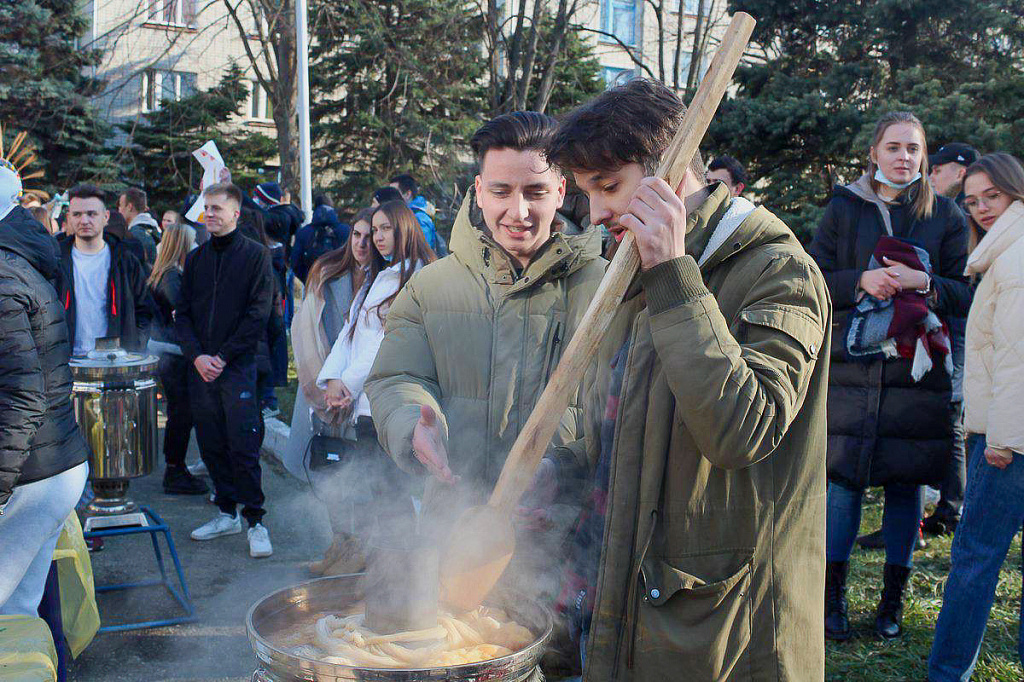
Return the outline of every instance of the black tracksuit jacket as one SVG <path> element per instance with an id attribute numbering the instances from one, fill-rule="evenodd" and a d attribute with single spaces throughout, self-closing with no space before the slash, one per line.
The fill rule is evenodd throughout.
<path id="1" fill-rule="evenodd" d="M 265 337 L 274 291 L 270 253 L 266 247 L 246 238 L 236 229 L 226 236 L 214 237 L 194 250 L 187 256 L 182 276 L 180 296 L 175 316 L 175 327 L 183 354 L 191 364 L 200 354 L 218 356 L 229 365 L 237 359 L 255 358 L 260 340 Z"/>

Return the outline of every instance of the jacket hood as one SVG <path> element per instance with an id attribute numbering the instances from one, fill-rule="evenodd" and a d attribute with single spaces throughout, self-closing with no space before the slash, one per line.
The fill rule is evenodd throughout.
<path id="1" fill-rule="evenodd" d="M 26 260 L 47 279 L 52 279 L 56 276 L 59 265 L 59 253 L 56 240 L 46 230 L 43 226 L 34 219 L 29 211 L 20 206 L 15 206 L 0 222 L 0 249 L 7 250 L 20 256 Z"/>
<path id="2" fill-rule="evenodd" d="M 469 189 L 453 225 L 450 247 L 452 253 L 470 269 L 483 275 L 493 283 L 512 284 L 515 290 L 526 289 L 541 281 L 570 275 L 601 255 L 601 242 L 599 230 L 592 229 L 578 235 L 568 235 L 556 231 L 524 270 L 518 274 L 513 260 L 494 240 L 484 222 L 482 214 L 475 201 L 475 192 Z M 563 220 L 559 214 L 555 220 Z"/>
<path id="3" fill-rule="evenodd" d="M 1013 202 L 995 222 L 970 255 L 968 261 L 965 274 L 970 275 L 977 275 L 985 273 L 999 256 L 1016 242 L 1024 237 L 1024 203 L 1019 200 Z"/>
<path id="4" fill-rule="evenodd" d="M 418 195 L 408 203 L 411 210 L 418 210 L 432 215 L 432 212 L 425 197 L 421 195 Z"/>
<path id="5" fill-rule="evenodd" d="M 147 212 L 144 212 L 137 215 L 130 223 L 129 227 L 133 227 L 139 225 L 147 225 L 155 228 L 159 226 L 154 218 Z"/>
<path id="6" fill-rule="evenodd" d="M 686 251 L 699 261 L 701 272 L 707 272 L 731 257 L 744 251 L 777 241 L 795 239 L 791 230 L 763 207 L 757 207 L 739 224 L 728 228 L 727 233 L 721 233 L 722 219 L 737 200 L 732 197 L 728 188 L 724 183 L 716 183 L 705 201 L 688 215 L 687 224 Z"/>

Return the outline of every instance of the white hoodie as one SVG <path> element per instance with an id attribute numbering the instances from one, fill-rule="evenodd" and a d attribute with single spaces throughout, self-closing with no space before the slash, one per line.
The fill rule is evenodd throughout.
<path id="1" fill-rule="evenodd" d="M 968 317 L 966 344 L 965 385 L 966 430 L 970 433 L 985 434 L 988 446 L 1008 449 L 1024 455 L 1024 203 L 1015 200 L 998 219 L 968 258 L 967 275 L 984 275 L 976 291 Z"/>
<path id="2" fill-rule="evenodd" d="M 353 422 L 358 417 L 371 415 L 369 402 L 363 388 L 384 336 L 384 325 L 382 319 L 387 313 L 387 306 L 377 309 L 380 305 L 398 291 L 400 282 L 400 263 L 395 263 L 379 273 L 363 296 L 363 290 L 354 296 L 346 324 L 336 340 L 317 377 L 317 386 L 325 390 L 329 379 L 341 379 L 353 397 L 355 405 L 352 415 Z M 423 263 L 417 262 L 413 270 L 419 270 Z"/>

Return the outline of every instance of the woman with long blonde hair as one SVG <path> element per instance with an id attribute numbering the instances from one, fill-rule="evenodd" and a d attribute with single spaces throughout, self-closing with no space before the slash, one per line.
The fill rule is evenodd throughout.
<path id="1" fill-rule="evenodd" d="M 174 326 L 174 310 L 178 303 L 181 285 L 181 275 L 186 257 L 194 246 L 192 231 L 183 225 L 170 225 L 164 232 L 147 285 L 156 304 L 156 311 L 151 337 L 159 345 L 154 348 L 160 352 L 159 373 L 166 402 L 167 421 L 164 431 L 164 450 L 166 467 L 163 482 L 164 492 L 168 494 L 205 494 L 208 489 L 206 483 L 191 474 L 184 465 L 193 423 L 188 392 L 188 378 L 192 364 L 181 354 Z"/>
<path id="2" fill-rule="evenodd" d="M 869 487 L 884 487 L 885 507 L 881 532 L 886 554 L 881 593 L 874 624 L 877 635 L 889 639 L 900 636 L 903 598 L 920 529 L 923 484 L 940 485 L 947 472 L 954 445 L 951 367 L 947 319 L 967 315 L 971 291 L 963 273 L 967 258 L 967 233 L 964 217 L 952 200 L 935 195 L 928 181 L 927 141 L 923 124 L 910 112 L 891 112 L 877 121 L 868 152 L 866 172 L 852 184 L 836 187 L 809 250 L 825 276 L 834 307 L 832 355 L 829 375 L 827 472 L 826 589 L 825 636 L 841 641 L 851 637 L 845 593 L 849 557 L 859 529 L 863 491 Z M 906 343 L 907 334 L 890 336 L 894 319 L 915 335 L 917 343 Z"/>

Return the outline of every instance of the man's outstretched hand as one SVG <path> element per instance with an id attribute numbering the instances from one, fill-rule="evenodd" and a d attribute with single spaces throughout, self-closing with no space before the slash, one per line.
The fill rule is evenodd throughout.
<path id="1" fill-rule="evenodd" d="M 458 477 L 454 476 L 448 465 L 448 456 L 437 421 L 437 417 L 433 409 L 427 406 L 421 406 L 421 415 L 414 429 L 412 441 L 413 453 L 417 460 L 423 464 L 431 475 L 440 480 L 447 483 L 454 483 L 458 481 Z"/>

